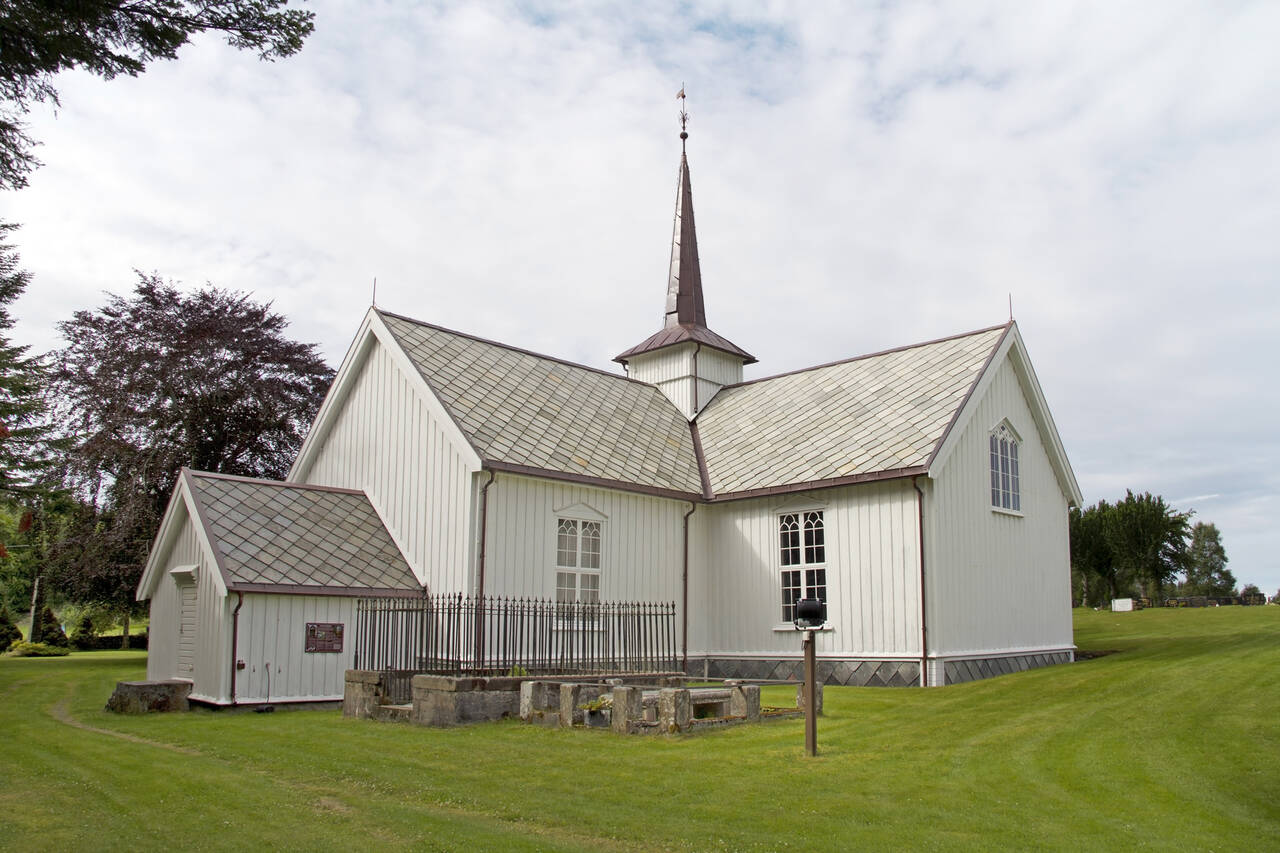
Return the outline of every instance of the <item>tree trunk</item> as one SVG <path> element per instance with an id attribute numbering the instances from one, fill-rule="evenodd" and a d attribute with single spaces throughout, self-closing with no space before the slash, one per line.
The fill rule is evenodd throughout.
<path id="1" fill-rule="evenodd" d="M 1089 607 L 1089 595 L 1088 572 L 1084 570 L 1080 571 L 1081 581 L 1081 607 Z"/>
<path id="2" fill-rule="evenodd" d="M 122 638 L 121 649 L 125 650 L 129 649 L 130 637 L 130 614 L 127 608 L 124 612 L 122 623 Z"/>
<path id="3" fill-rule="evenodd" d="M 32 643 L 39 643 L 42 637 L 42 631 L 40 586 L 41 576 L 37 574 L 34 580 L 32 594 L 30 625 L 28 633 L 28 641 Z"/>

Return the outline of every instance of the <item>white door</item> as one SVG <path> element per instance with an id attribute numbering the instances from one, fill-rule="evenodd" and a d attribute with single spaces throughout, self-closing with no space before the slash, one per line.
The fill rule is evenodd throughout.
<path id="1" fill-rule="evenodd" d="M 196 604 L 197 598 L 196 585 L 192 583 L 178 583 L 181 601 L 179 627 L 177 677 L 185 679 L 193 679 L 196 624 Z"/>

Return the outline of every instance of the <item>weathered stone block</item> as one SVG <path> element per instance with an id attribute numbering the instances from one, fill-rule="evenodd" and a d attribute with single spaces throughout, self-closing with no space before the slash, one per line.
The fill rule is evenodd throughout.
<path id="1" fill-rule="evenodd" d="M 492 721 L 519 714 L 520 696 L 516 691 L 450 690 L 439 690 L 419 686 L 415 677 L 412 708 L 410 712 L 410 721 L 420 725 L 439 726 L 449 726 L 473 722 Z"/>
<path id="2" fill-rule="evenodd" d="M 760 716 L 760 689 L 758 685 L 743 685 L 739 684 L 731 688 L 729 707 L 730 715 L 745 718 L 749 721 L 757 721 Z"/>
<path id="3" fill-rule="evenodd" d="M 344 694 L 342 712 L 344 717 L 363 719 L 373 719 L 383 699 L 382 673 L 377 671 L 359 670 L 346 670 L 344 678 Z"/>
<path id="4" fill-rule="evenodd" d="M 611 724 L 614 732 L 625 734 L 631 733 L 637 724 L 643 720 L 644 711 L 643 700 L 643 689 L 639 687 L 615 686 L 612 692 L 612 711 Z"/>
<path id="5" fill-rule="evenodd" d="M 658 715 L 659 726 L 664 730 L 672 733 L 686 730 L 689 726 L 692 718 L 692 706 L 688 689 L 677 688 L 662 688 L 659 693 Z"/>
<path id="6" fill-rule="evenodd" d="M 191 688 L 191 682 L 175 680 L 164 681 L 130 681 L 118 683 L 106 706 L 106 710 L 126 714 L 138 714 L 154 712 L 185 711 L 189 710 L 188 698 Z"/>
<path id="7" fill-rule="evenodd" d="M 815 699 L 816 711 L 820 716 L 823 712 L 823 683 L 819 681 L 815 686 Z M 803 710 L 806 708 L 804 697 L 805 697 L 804 683 L 797 684 L 796 703 L 796 708 Z"/>
<path id="8" fill-rule="evenodd" d="M 582 721 L 582 712 L 578 707 L 582 684 L 561 683 L 559 689 L 559 710 L 561 726 L 568 728 Z"/>
<path id="9" fill-rule="evenodd" d="M 421 688 L 449 692 L 459 692 L 481 690 L 485 689 L 486 680 L 482 678 L 458 678 L 446 676 L 428 675 L 415 675 L 412 680 L 413 689 Z"/>
<path id="10" fill-rule="evenodd" d="M 547 686 L 546 682 L 525 681 L 520 684 L 520 693 L 519 714 L 521 719 L 527 722 L 532 721 L 535 713 L 540 713 L 547 710 L 546 696 L 547 692 Z"/>

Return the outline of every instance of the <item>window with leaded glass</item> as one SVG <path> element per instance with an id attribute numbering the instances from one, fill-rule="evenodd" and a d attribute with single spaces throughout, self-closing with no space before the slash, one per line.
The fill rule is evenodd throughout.
<path id="1" fill-rule="evenodd" d="M 1021 512 L 1020 498 L 1019 449 L 1018 439 L 1007 424 L 1003 423 L 989 435 L 990 484 L 991 482 L 991 504 L 993 508 Z"/>
<path id="2" fill-rule="evenodd" d="M 568 518 L 557 518 L 556 570 L 556 601 L 562 604 L 599 602 L 602 543 L 602 528 L 600 522 Z"/>
<path id="3" fill-rule="evenodd" d="M 782 622 L 794 622 L 796 602 L 803 598 L 815 598 L 823 601 L 823 618 L 826 619 L 826 582 L 825 529 L 823 510 L 802 511 L 779 515 Z"/>

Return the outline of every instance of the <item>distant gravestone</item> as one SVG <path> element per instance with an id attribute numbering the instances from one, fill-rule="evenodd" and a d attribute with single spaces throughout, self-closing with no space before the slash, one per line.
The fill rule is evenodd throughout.
<path id="1" fill-rule="evenodd" d="M 1111 610 L 1114 612 L 1129 612 L 1134 610 L 1134 600 L 1131 598 L 1118 598 L 1111 601 Z"/>

